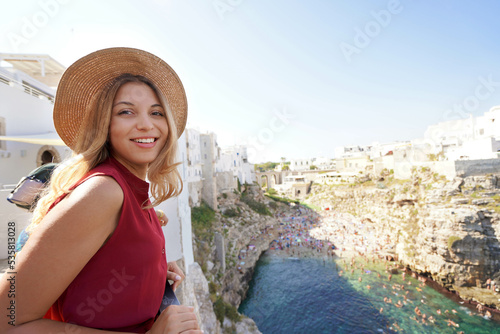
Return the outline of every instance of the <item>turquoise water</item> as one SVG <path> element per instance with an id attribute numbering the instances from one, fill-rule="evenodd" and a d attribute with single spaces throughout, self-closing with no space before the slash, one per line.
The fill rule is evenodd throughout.
<path id="1" fill-rule="evenodd" d="M 342 262 L 310 258 L 304 259 L 282 258 L 266 252 L 259 260 L 246 298 L 239 308 L 240 312 L 254 319 L 261 332 L 265 334 L 276 333 L 399 333 L 471 333 L 500 333 L 500 324 L 477 315 L 475 311 L 452 301 L 428 286 L 419 286 L 419 280 L 407 276 L 404 282 L 401 273 L 393 275 L 389 283 L 384 263 L 368 264 L 358 259 L 358 264 L 363 263 L 363 273 L 360 264 L 352 275 L 349 267 L 347 274 Z M 428 318 L 432 315 L 435 319 L 434 323 L 426 321 L 427 324 L 417 323 L 414 309 L 416 305 Z M 447 318 L 460 326 L 448 327 Z M 399 300 L 407 302 L 400 308 L 394 306 Z M 392 298 L 392 303 L 388 304 L 384 302 L 384 297 Z M 404 284 L 404 290 L 391 289 Z M 437 309 L 442 311 L 441 316 L 436 313 Z M 339 273 L 342 268 L 344 272 L 340 278 Z M 403 292 L 408 298 L 404 301 Z"/>

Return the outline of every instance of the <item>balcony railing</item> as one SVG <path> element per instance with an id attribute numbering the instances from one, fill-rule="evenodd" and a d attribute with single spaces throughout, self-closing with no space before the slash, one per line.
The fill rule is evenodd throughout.
<path id="1" fill-rule="evenodd" d="M 10 78 L 2 73 L 0 73 L 0 83 L 6 84 L 12 87 L 19 87 L 23 89 L 25 93 L 29 94 L 29 95 L 40 98 L 44 98 L 51 102 L 53 105 L 54 101 L 54 96 L 50 94 L 48 94 L 28 84 L 23 82 L 19 82 Z"/>

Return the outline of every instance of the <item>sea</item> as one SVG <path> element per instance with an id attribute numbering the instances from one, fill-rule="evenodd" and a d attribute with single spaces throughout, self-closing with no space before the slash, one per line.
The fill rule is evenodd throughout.
<path id="1" fill-rule="evenodd" d="M 268 250 L 258 261 L 246 298 L 238 308 L 241 313 L 253 319 L 263 334 L 292 333 L 311 334 L 330 333 L 468 333 L 489 334 L 500 333 L 500 323 L 479 314 L 473 307 L 455 302 L 431 287 L 408 275 L 403 280 L 402 271 L 395 273 L 389 282 L 386 263 L 355 259 L 358 266 L 351 274 L 351 266 L 340 259 L 324 258 L 297 258 L 278 255 Z M 415 306 L 421 311 L 421 316 L 415 315 Z M 401 301 L 402 307 L 396 307 L 397 301 Z M 425 324 L 421 322 L 424 313 L 426 317 Z M 384 302 L 384 298 L 391 299 L 391 303 Z"/>

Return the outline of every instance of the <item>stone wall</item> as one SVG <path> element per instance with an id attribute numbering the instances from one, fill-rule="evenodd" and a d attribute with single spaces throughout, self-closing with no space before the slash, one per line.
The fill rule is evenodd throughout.
<path id="1" fill-rule="evenodd" d="M 477 176 L 482 175 L 500 173 L 500 159 L 483 159 L 481 160 L 459 160 L 455 161 L 456 174 L 461 177 L 472 176 Z"/>
<path id="2" fill-rule="evenodd" d="M 207 176 L 204 177 L 202 189 L 202 200 L 206 202 L 208 206 L 212 208 L 214 210 L 218 210 L 217 205 L 217 197 L 216 178 L 208 175 L 213 175 L 208 173 L 207 172 Z"/>
<path id="3" fill-rule="evenodd" d="M 217 156 L 215 140 L 215 134 L 205 134 L 200 136 L 201 153 L 202 169 L 203 180 L 202 183 L 202 199 L 206 202 L 208 206 L 217 211 L 217 192 L 215 172 L 215 163 Z"/>
<path id="4" fill-rule="evenodd" d="M 232 171 L 229 171 L 225 172 L 220 172 L 216 173 L 216 183 L 217 193 L 219 194 L 225 192 L 231 191 L 237 188 L 237 177 L 234 176 Z"/>
<path id="5" fill-rule="evenodd" d="M 213 308 L 213 304 L 210 298 L 209 288 L 207 280 L 204 275 L 199 264 L 196 262 L 189 267 L 189 273 L 179 289 L 177 289 L 176 294 L 181 304 L 181 305 L 192 306 L 194 307 L 202 330 L 206 333 L 221 334 L 221 327 L 219 322 L 216 318 Z"/>
<path id="6" fill-rule="evenodd" d="M 411 162 L 406 160 L 398 161 L 394 164 L 395 177 L 399 179 L 409 179 L 412 173 L 412 169 L 426 167 L 431 169 L 435 173 L 446 176 L 447 180 L 451 180 L 457 176 L 461 177 L 476 176 L 499 173 L 500 171 L 500 159 L 484 159 L 480 160 L 465 160 L 447 161 Z"/>
<path id="7" fill-rule="evenodd" d="M 456 168 L 454 161 L 431 161 L 425 162 L 411 163 L 408 161 L 395 162 L 394 166 L 395 178 L 403 180 L 410 179 L 412 174 L 412 170 L 424 167 L 425 168 L 430 168 L 434 173 L 438 173 L 439 175 L 443 175 L 449 180 L 451 180 L 457 176 Z"/>
<path id="8" fill-rule="evenodd" d="M 201 205 L 202 195 L 202 191 L 203 185 L 202 181 L 198 181 L 194 182 L 187 182 L 189 194 L 189 206 L 192 207 L 199 206 Z"/>

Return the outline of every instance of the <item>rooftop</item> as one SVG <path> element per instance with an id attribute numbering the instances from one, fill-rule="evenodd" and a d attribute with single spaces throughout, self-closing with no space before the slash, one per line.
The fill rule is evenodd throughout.
<path id="1" fill-rule="evenodd" d="M 0 53 L 0 62 L 7 62 L 14 68 L 23 72 L 50 87 L 55 87 L 57 86 L 62 75 L 66 68 L 58 62 L 48 55 L 40 54 L 22 54 Z"/>

